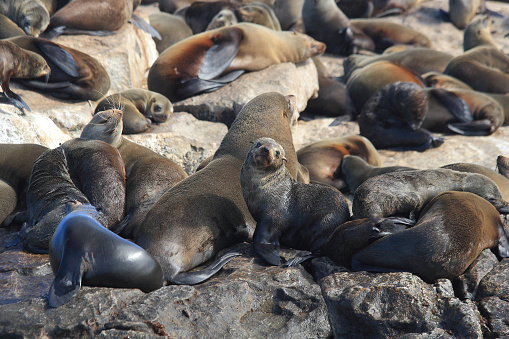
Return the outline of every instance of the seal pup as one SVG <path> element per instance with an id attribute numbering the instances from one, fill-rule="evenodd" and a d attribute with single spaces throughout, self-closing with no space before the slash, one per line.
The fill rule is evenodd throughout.
<path id="1" fill-rule="evenodd" d="M 248 154 L 241 168 L 240 179 L 243 197 L 251 214 L 257 223 L 253 238 L 254 251 L 267 262 L 273 265 L 280 265 L 280 244 L 288 247 L 316 252 L 322 249 L 329 235 L 336 227 L 349 219 L 350 215 L 346 198 L 337 190 L 326 185 L 298 183 L 290 174 L 285 166 L 285 149 L 271 138 L 260 138 L 255 141 Z"/>
<path id="2" fill-rule="evenodd" d="M 282 31 L 281 26 L 278 19 L 275 14 L 271 6 L 264 3 L 258 2 L 250 2 L 242 5 L 234 11 L 240 22 L 248 22 L 261 25 L 277 31 Z"/>
<path id="3" fill-rule="evenodd" d="M 26 109 L 31 110 L 21 97 L 10 90 L 9 86 L 11 79 L 32 78 L 44 77 L 48 79 L 51 70 L 44 58 L 36 53 L 21 48 L 11 42 L 3 39 L 0 43 L 0 53 L 1 57 L 0 66 L 0 81 L 3 92 L 0 97 L 0 103 L 11 104 L 21 110 Z"/>
<path id="4" fill-rule="evenodd" d="M 122 112 L 118 110 L 108 110 L 97 113 L 84 128 L 80 138 L 101 140 L 117 148 L 125 164 L 126 176 L 126 192 L 125 205 L 126 217 L 113 231 L 124 237 L 131 238 L 133 229 L 138 229 L 152 205 L 171 187 L 188 176 L 186 172 L 175 162 L 147 148 L 122 137 Z"/>
<path id="5" fill-rule="evenodd" d="M 49 307 L 57 307 L 65 303 L 78 292 L 82 285 L 103 287 L 126 288 L 137 288 L 146 293 L 156 290 L 163 286 L 163 272 L 158 262 L 142 248 L 104 228 L 98 221 L 100 217 L 99 213 L 95 207 L 89 204 L 82 204 L 72 200 L 66 204 L 67 214 L 58 225 L 52 238 L 49 250 L 49 258 L 52 270 L 55 276 L 49 291 Z"/>
<path id="6" fill-rule="evenodd" d="M 122 120 L 123 122 L 123 134 L 129 134 L 142 133 L 150 128 L 152 121 L 158 123 L 167 121 L 173 112 L 173 105 L 166 97 L 158 93 L 139 88 L 133 88 L 108 96 L 98 103 L 95 109 L 94 114 L 117 107 L 121 107 L 123 112 Z"/>
<path id="7" fill-rule="evenodd" d="M 306 35 L 294 32 L 275 31 L 260 25 L 249 23 L 239 23 L 239 24 L 204 32 L 180 41 L 166 49 L 153 64 L 149 72 L 147 81 L 149 90 L 163 94 L 173 102 L 207 91 L 213 91 L 234 80 L 245 71 L 255 71 L 263 69 L 271 65 L 286 62 L 300 63 L 315 55 L 323 54 L 326 45 L 313 39 Z M 265 48 L 258 48 L 262 43 Z"/>
<path id="8" fill-rule="evenodd" d="M 439 147 L 443 142 L 443 138 L 435 136 L 427 130 L 421 127 L 428 110 L 428 104 L 426 96 L 421 87 L 414 83 L 406 82 L 398 82 L 385 86 L 374 94 L 365 104 L 358 118 L 359 127 L 361 135 L 369 139 L 376 149 L 415 150 L 422 151 L 434 147 Z"/>
<path id="9" fill-rule="evenodd" d="M 355 192 L 352 205 L 353 219 L 368 218 L 375 218 L 399 215 L 407 216 L 417 214 L 433 198 L 440 193 L 446 191 L 466 191 L 477 194 L 488 201 L 498 209 L 500 213 L 507 213 L 509 209 L 506 201 L 502 198 L 500 190 L 493 180 L 482 174 L 461 172 L 441 168 L 435 169 L 393 172 L 382 174 L 368 179 L 361 184 Z"/>
<path id="10" fill-rule="evenodd" d="M 42 32 L 46 29 L 50 21 L 50 16 L 48 11 L 44 5 L 40 0 L 13 0 L 11 1 L 2 1 L 0 4 L 0 13 L 8 17 L 13 21 L 21 28 L 23 29 L 26 34 L 37 37 Z"/>
<path id="11" fill-rule="evenodd" d="M 185 21 L 192 30 L 193 34 L 196 34 L 204 32 L 209 24 L 218 13 L 223 10 L 229 10 L 233 11 L 240 5 L 231 1 L 197 1 L 190 4 L 185 10 L 185 12 L 182 12 L 182 16 L 184 17 Z"/>
<path id="12" fill-rule="evenodd" d="M 312 143 L 301 148 L 297 152 L 298 161 L 309 170 L 309 176 L 311 181 L 327 184 L 340 189 L 344 189 L 347 187 L 344 178 L 341 173 L 341 163 L 343 158 L 350 154 L 357 155 L 365 159 L 371 164 L 379 167 L 382 163 L 381 159 L 376 149 L 368 139 L 362 136 L 356 135 L 349 136 L 327 139 Z"/>
<path id="13" fill-rule="evenodd" d="M 453 192 L 447 191 L 438 195 L 427 204 L 415 226 L 390 234 L 375 241 L 371 244 L 355 253 L 351 259 L 351 267 L 356 271 L 386 272 L 407 271 L 417 275 L 430 284 L 440 278 L 452 279 L 462 274 L 484 249 L 488 248 L 495 249 L 502 258 L 509 257 L 509 246 L 499 213 L 489 202 L 474 194 L 467 192 Z M 366 236 L 361 233 L 351 232 L 344 237 L 335 233 L 329 239 L 327 250 L 333 247 L 340 247 L 344 244 L 355 243 L 358 239 L 362 242 Z M 338 259 L 332 255 L 333 260 Z"/>
<path id="14" fill-rule="evenodd" d="M 15 37 L 8 40 L 22 48 L 36 53 L 42 56 L 46 61 L 51 69 L 51 73 L 47 82 L 41 79 L 37 79 L 21 82 L 26 86 L 47 92 L 56 97 L 66 99 L 95 100 L 101 100 L 104 93 L 108 92 L 110 85 L 110 79 L 108 73 L 98 60 L 92 57 L 79 51 L 50 41 L 45 39 L 25 36 L 26 37 Z"/>
<path id="15" fill-rule="evenodd" d="M 242 195 L 240 180 L 241 167 L 250 149 L 250 142 L 262 137 L 270 137 L 277 141 L 285 150 L 287 161 L 286 166 L 294 179 L 298 177 L 299 166 L 295 152 L 289 123 L 295 110 L 295 98 L 289 98 L 273 91 L 259 95 L 251 100 L 242 108 L 216 152 L 211 162 L 199 171 L 178 183 L 164 194 L 150 209 L 140 227 L 133 231 L 135 242 L 144 248 L 156 258 L 163 268 L 167 283 L 194 284 L 204 280 L 221 268 L 222 264 L 205 276 L 197 277 L 201 272 L 186 272 L 210 259 L 222 249 L 237 243 L 251 239 L 256 223 L 252 217 Z"/>
<path id="16" fill-rule="evenodd" d="M 414 168 L 399 166 L 393 166 L 381 167 L 378 165 L 372 165 L 361 157 L 356 155 L 346 155 L 342 158 L 340 170 L 339 171 L 345 182 L 350 192 L 354 193 L 359 186 L 365 181 L 370 178 L 381 174 L 399 171 L 417 170 Z"/>

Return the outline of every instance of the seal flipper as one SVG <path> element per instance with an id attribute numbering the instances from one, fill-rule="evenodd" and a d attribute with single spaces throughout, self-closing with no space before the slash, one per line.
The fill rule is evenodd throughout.
<path id="1" fill-rule="evenodd" d="M 231 29 L 225 34 L 212 38 L 213 44 L 206 53 L 200 69 L 198 73 L 198 78 L 204 80 L 211 80 L 219 76 L 228 68 L 238 52 L 242 36 L 242 32 L 237 29 Z"/>
<path id="2" fill-rule="evenodd" d="M 144 20 L 144 19 L 133 13 L 129 21 L 130 22 L 135 26 L 151 35 L 153 38 L 157 38 L 158 40 L 162 40 L 162 38 L 158 31 L 152 26 Z"/>
<path id="3" fill-rule="evenodd" d="M 244 73 L 244 70 L 237 70 L 226 74 L 220 78 L 211 80 L 205 80 L 197 78 L 191 79 L 183 83 L 177 88 L 176 92 L 177 96 L 183 99 L 205 92 L 209 92 L 214 91 L 224 86 L 230 82 L 234 80 Z"/>
<path id="4" fill-rule="evenodd" d="M 66 303 L 73 296 L 78 292 L 81 287 L 81 281 L 84 270 L 84 266 L 82 263 L 83 259 L 82 254 L 76 251 L 67 253 L 64 248 L 59 266 L 58 271 L 50 287 L 49 294 L 49 306 L 55 308 Z"/>
<path id="5" fill-rule="evenodd" d="M 19 109 L 24 113 L 24 109 L 27 109 L 29 112 L 30 110 L 30 109 L 26 103 L 20 98 L 20 100 L 16 100 L 15 98 L 11 98 L 4 94 L 5 93 L 0 93 L 0 102 L 1 104 L 5 104 L 12 105 Z"/>
<path id="6" fill-rule="evenodd" d="M 430 90 L 433 95 L 439 99 L 439 100 L 456 119 L 461 122 L 470 122 L 474 121 L 472 113 L 464 100 L 455 94 L 444 89 L 438 88 L 434 88 Z"/>
<path id="7" fill-rule="evenodd" d="M 46 57 L 56 64 L 63 71 L 68 75 L 72 77 L 79 77 L 78 67 L 74 59 L 70 53 L 58 46 L 52 43 L 48 43 L 43 40 L 39 40 L 34 44 L 43 52 L 45 57 Z"/>
<path id="8" fill-rule="evenodd" d="M 280 265 L 281 261 L 279 253 L 280 253 L 280 247 L 279 240 L 280 232 L 276 231 L 280 229 L 276 225 L 272 224 L 265 219 L 261 219 L 257 224 L 255 231 L 253 235 L 253 246 L 256 254 L 257 254 L 261 257 L 268 263 L 276 266 Z"/>
<path id="9" fill-rule="evenodd" d="M 217 259 L 203 269 L 198 271 L 186 272 L 181 272 L 167 280 L 170 284 L 183 285 L 192 285 L 200 283 L 208 279 L 215 274 L 225 265 L 230 261 L 236 257 L 243 254 L 239 252 L 228 252 Z"/>
<path id="10" fill-rule="evenodd" d="M 481 119 L 483 120 L 478 120 L 470 122 L 460 123 L 451 123 L 447 125 L 448 129 L 454 132 L 462 135 L 473 136 L 486 136 L 491 134 L 495 131 L 491 121 L 487 119 Z"/>
<path id="11" fill-rule="evenodd" d="M 292 267 L 297 265 L 307 260 L 323 256 L 326 255 L 321 251 L 312 252 L 306 251 L 299 251 L 296 256 L 288 260 L 283 263 L 282 264 L 283 267 Z"/>

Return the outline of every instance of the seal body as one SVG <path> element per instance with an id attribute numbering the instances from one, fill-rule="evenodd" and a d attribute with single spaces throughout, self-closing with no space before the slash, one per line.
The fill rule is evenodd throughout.
<path id="1" fill-rule="evenodd" d="M 27 34 L 19 27 L 19 26 L 6 16 L 2 14 L 0 14 L 0 39 L 10 38 L 12 37 L 19 36 L 23 36 Z"/>
<path id="2" fill-rule="evenodd" d="M 94 114 L 117 107 L 121 107 L 123 112 L 123 134 L 132 134 L 144 132 L 150 128 L 152 121 L 157 122 L 166 122 L 173 112 L 173 106 L 169 100 L 161 94 L 140 88 L 136 89 L 129 89 L 116 94 L 112 94 L 101 101 L 97 104 Z"/>
<path id="3" fill-rule="evenodd" d="M 49 24 L 50 20 L 50 16 L 48 11 L 44 5 L 40 0 L 17 0 L 13 1 L 3 1 L 0 5 L 0 13 L 8 17 L 24 30 L 25 33 L 37 37 L 40 33 L 44 31 Z"/>
<path id="4" fill-rule="evenodd" d="M 452 279 L 462 274 L 479 254 L 486 248 L 495 248 L 501 257 L 509 257 L 509 251 L 508 241 L 503 229 L 499 213 L 489 202 L 474 194 L 466 192 L 453 192 L 447 191 L 438 195 L 427 204 L 421 216 L 415 226 L 383 237 L 356 252 L 351 259 L 351 265 L 354 270 L 364 270 L 378 272 L 409 271 L 430 283 L 440 278 Z M 334 246 L 339 247 L 346 243 L 356 243 L 358 238 L 362 243 L 366 233 L 358 233 L 353 230 L 349 233 L 341 230 L 331 236 L 328 245 L 329 251 Z M 363 227 L 369 228 L 370 219 L 368 219 Z M 328 252 L 334 254 L 333 250 Z"/>
<path id="5" fill-rule="evenodd" d="M 135 242 L 144 248 L 158 260 L 163 268 L 166 280 L 174 283 L 180 281 L 192 272 L 185 272 L 207 261 L 220 250 L 239 242 L 249 240 L 254 232 L 255 223 L 243 198 L 240 180 L 240 170 L 250 148 L 249 142 L 264 136 L 271 137 L 284 147 L 287 160 L 287 167 L 293 177 L 297 179 L 298 163 L 294 148 L 289 124 L 294 108 L 293 101 L 278 93 L 265 93 L 254 98 L 241 109 L 210 163 L 199 171 L 178 183 L 164 194 L 150 209 L 140 227 L 133 232 Z"/>
<path id="6" fill-rule="evenodd" d="M 343 157 L 350 154 L 360 156 L 374 166 L 380 166 L 382 162 L 380 157 L 376 149 L 368 139 L 362 136 L 354 135 L 351 136 L 327 139 L 319 141 L 303 147 L 297 151 L 297 155 L 299 163 L 306 167 L 309 171 L 310 180 L 331 185 L 338 189 L 342 189 L 346 188 L 346 184 L 340 168 Z"/>
<path id="7" fill-rule="evenodd" d="M 108 74 L 104 67 L 94 58 L 86 54 L 76 50 L 50 41 L 45 39 L 25 36 L 27 37 L 15 37 L 8 40 L 22 48 L 36 53 L 42 56 L 52 70 L 47 82 L 43 79 L 36 79 L 32 81 L 24 81 L 23 83 L 29 87 L 48 92 L 54 96 L 69 99 L 69 98 L 85 100 L 100 100 L 110 87 L 110 79 Z"/>
<path id="8" fill-rule="evenodd" d="M 451 21 L 456 27 L 460 29 L 464 29 L 471 21 L 481 7 L 485 0 L 449 0 L 449 16 Z"/>
<path id="9" fill-rule="evenodd" d="M 497 46 L 492 36 L 492 22 L 490 16 L 484 16 L 469 23 L 464 32 L 463 49 L 465 52 L 473 48 L 484 45 L 493 46 Z"/>
<path id="10" fill-rule="evenodd" d="M 350 215 L 346 200 L 340 192 L 333 188 L 318 184 L 305 184 L 297 182 L 290 174 L 284 165 L 285 157 L 285 150 L 271 138 L 260 138 L 255 141 L 243 163 L 240 175 L 243 196 L 251 214 L 257 223 L 253 238 L 255 251 L 265 260 L 272 265 L 280 265 L 279 250 L 279 244 L 293 248 L 314 251 L 321 250 L 330 234 L 336 227 L 349 219 Z"/>
<path id="11" fill-rule="evenodd" d="M 499 188 L 492 180 L 483 175 L 475 173 L 464 173 L 446 169 L 432 169 L 425 170 L 406 171 L 387 173 L 370 178 L 360 185 L 355 192 L 352 207 L 354 219 L 367 218 L 374 218 L 398 215 L 406 216 L 417 213 L 434 197 L 444 191 L 465 191 L 477 194 L 492 203 L 497 209 L 502 211 L 507 206 L 507 202 L 502 198 Z"/>
<path id="12" fill-rule="evenodd" d="M 255 71 L 263 69 L 273 64 L 288 62 L 300 63 L 311 57 L 323 53 L 325 45 L 303 34 L 291 32 L 278 32 L 259 25 L 248 23 L 239 24 L 204 32 L 178 42 L 165 50 L 154 63 L 150 70 L 147 81 L 149 90 L 163 94 L 173 102 L 202 92 L 215 90 L 234 80 L 244 71 Z M 259 48 L 261 44 L 265 45 L 263 49 Z"/>
<path id="13" fill-rule="evenodd" d="M 177 42 L 193 35 L 191 28 L 186 23 L 182 17 L 167 13 L 161 12 L 152 14 L 149 17 L 149 23 L 161 35 L 162 39 L 154 39 L 158 53 L 160 54 L 167 48 Z"/>
<path id="14" fill-rule="evenodd" d="M 50 286 L 49 297 L 49 307 L 57 307 L 67 302 L 83 285 L 92 286 L 122 288 L 137 288 L 145 292 L 151 292 L 163 286 L 163 272 L 158 262 L 143 249 L 130 241 L 124 239 L 101 226 L 97 219 L 101 218 L 94 206 L 87 204 L 81 204 L 72 201 L 68 206 L 68 213 L 58 225 L 52 238 L 49 253 L 49 259 L 55 278 Z"/>
<path id="15" fill-rule="evenodd" d="M 13 212 L 15 211 L 17 203 L 17 196 L 16 192 L 12 186 L 5 181 L 0 179 L 0 224 Z"/>

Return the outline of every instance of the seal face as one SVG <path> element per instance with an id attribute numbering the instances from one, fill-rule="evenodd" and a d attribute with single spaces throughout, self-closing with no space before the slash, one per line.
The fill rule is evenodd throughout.
<path id="1" fill-rule="evenodd" d="M 163 286 L 163 272 L 158 262 L 149 254 L 139 246 L 117 235 L 101 226 L 97 219 L 101 217 L 93 205 L 70 202 L 67 206 L 68 213 L 58 225 L 52 238 L 49 253 L 50 263 L 55 276 L 49 291 L 49 307 L 57 307 L 67 302 L 83 285 L 122 288 L 137 288 L 147 293 L 155 290 Z"/>
<path id="2" fill-rule="evenodd" d="M 280 265 L 279 250 L 279 244 L 290 247 L 312 251 L 321 250 L 331 232 L 339 225 L 348 220 L 350 216 L 346 200 L 340 192 L 333 188 L 323 185 L 298 183 L 290 174 L 283 163 L 286 161 L 284 148 L 271 138 L 260 138 L 255 141 L 248 154 L 242 166 L 240 177 L 243 195 L 250 212 L 257 223 L 253 238 L 255 252 L 272 265 Z"/>
<path id="3" fill-rule="evenodd" d="M 331 236 L 326 247 L 326 253 L 337 262 L 351 262 L 352 269 L 379 272 L 408 271 L 419 276 L 429 284 L 440 278 L 452 279 L 463 273 L 482 250 L 489 248 L 496 249 L 499 255 L 504 258 L 509 256 L 509 246 L 498 211 L 486 200 L 472 193 L 447 191 L 438 195 L 427 204 L 415 226 L 405 229 L 389 227 L 390 231 L 385 234 L 381 234 L 379 225 L 385 223 L 394 223 L 389 219 L 360 219 L 340 226 Z M 374 232 L 382 235 L 377 239 L 369 239 Z M 341 249 L 344 244 L 347 250 Z"/>

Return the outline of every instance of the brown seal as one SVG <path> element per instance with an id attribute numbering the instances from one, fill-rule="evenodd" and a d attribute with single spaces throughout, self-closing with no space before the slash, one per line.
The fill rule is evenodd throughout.
<path id="1" fill-rule="evenodd" d="M 345 263 L 357 271 L 363 270 L 378 272 L 408 271 L 417 275 L 430 284 L 440 278 L 452 279 L 462 274 L 479 254 L 486 248 L 495 249 L 501 257 L 509 257 L 509 246 L 507 237 L 503 229 L 499 213 L 490 203 L 476 195 L 468 192 L 454 192 L 448 191 L 438 195 L 427 204 L 415 226 L 403 230 L 399 226 L 393 227 L 396 223 L 389 219 L 363 219 L 343 224 L 331 235 L 326 246 L 326 254 L 337 263 Z M 387 228 L 390 232 L 383 232 Z"/>
<path id="2" fill-rule="evenodd" d="M 141 224 L 150 208 L 164 193 L 181 180 L 187 177 L 187 173 L 175 162 L 147 148 L 122 137 L 122 113 L 118 110 L 108 110 L 97 113 L 84 128 L 80 138 L 101 140 L 117 148 L 125 164 L 126 176 L 126 188 L 125 209 L 127 216 L 114 231 L 125 237 L 132 237 L 132 230 L 138 228 Z"/>
<path id="3" fill-rule="evenodd" d="M 235 15 L 234 11 L 233 11 L 229 9 L 224 9 L 220 11 L 212 18 L 212 19 L 206 29 L 207 31 L 222 27 L 230 26 L 238 23 L 239 22 L 236 15 Z"/>
<path id="4" fill-rule="evenodd" d="M 356 110 L 360 113 L 366 103 L 375 93 L 386 85 L 398 82 L 410 82 L 423 87 L 423 83 L 422 78 L 411 70 L 405 67 L 389 61 L 379 61 L 370 64 L 353 72 L 349 78 L 346 84 Z"/>
<path id="5" fill-rule="evenodd" d="M 65 215 L 65 205 L 68 201 L 75 200 L 81 203 L 93 203 L 96 207 L 101 209 L 103 217 L 101 221 L 102 225 L 108 228 L 113 228 L 121 221 L 124 215 L 125 189 L 126 189 L 124 164 L 117 149 L 106 143 L 98 140 L 71 139 L 56 149 L 46 151 L 35 162 L 27 191 L 27 206 L 29 221 L 23 227 L 20 234 L 26 249 L 35 252 L 48 250 L 49 240 L 53 234 L 56 227 Z"/>
<path id="6" fill-rule="evenodd" d="M 0 178 L 0 224 L 2 224 L 6 218 L 10 216 L 15 210 L 17 205 L 17 196 L 16 192 L 12 186 L 5 181 Z"/>
<path id="7" fill-rule="evenodd" d="M 507 178 L 509 178 L 509 158 L 502 156 L 504 155 L 499 155 L 497 158 L 497 166 L 498 172 L 502 175 Z"/>
<path id="8" fill-rule="evenodd" d="M 48 76 L 51 70 L 44 58 L 36 53 L 26 50 L 7 40 L 2 40 L 0 43 L 0 53 L 1 57 L 0 66 L 0 81 L 3 92 L 0 98 L 0 103 L 5 103 L 13 105 L 21 110 L 25 109 L 30 110 L 28 106 L 19 95 L 15 94 L 9 87 L 11 79 L 24 79 Z"/>
<path id="9" fill-rule="evenodd" d="M 497 46 L 492 36 L 492 19 L 488 16 L 484 16 L 473 21 L 466 27 L 464 32 L 463 49 L 465 51 L 469 50 L 476 47 L 484 45 L 493 46 Z"/>
<path id="10" fill-rule="evenodd" d="M 484 0 L 449 0 L 449 17 L 451 21 L 456 27 L 460 29 L 464 29 L 471 21 L 474 17 L 478 11 L 484 4 Z"/>
<path id="11" fill-rule="evenodd" d="M 273 6 L 274 12 L 280 24 L 282 30 L 295 30 L 300 25 L 302 25 L 302 11 L 304 0 L 276 0 Z M 305 30 L 296 30 L 303 33 Z"/>
<path id="12" fill-rule="evenodd" d="M 0 39 L 4 39 L 13 37 L 18 36 L 23 36 L 27 34 L 19 27 L 19 26 L 6 16 L 2 14 L 0 14 Z"/>
<path id="13" fill-rule="evenodd" d="M 256 24 L 262 25 L 269 28 L 274 30 L 281 31 L 281 26 L 278 19 L 275 14 L 271 6 L 264 3 L 258 2 L 250 2 L 242 5 L 235 10 L 240 22 L 248 22 Z"/>
<path id="14" fill-rule="evenodd" d="M 152 65 L 148 75 L 148 89 L 162 94 L 174 102 L 202 92 L 215 90 L 232 81 L 245 71 L 255 71 L 263 69 L 273 64 L 288 62 L 298 63 L 304 61 L 313 56 L 323 53 L 325 47 L 323 43 L 316 41 L 301 33 L 275 31 L 259 25 L 248 23 L 241 23 L 235 25 L 204 32 L 183 40 L 167 48 Z M 258 48 L 263 44 L 264 48 Z"/>
<path id="15" fill-rule="evenodd" d="M 428 104 L 426 96 L 419 85 L 409 82 L 396 82 L 385 86 L 369 98 L 359 115 L 358 119 L 360 134 L 369 139 L 377 149 L 416 150 L 425 150 L 431 147 L 439 147 L 443 142 L 443 138 L 435 136 L 427 130 L 421 127 L 428 111 Z"/>
<path id="16" fill-rule="evenodd" d="M 48 11 L 44 5 L 40 0 L 14 0 L 10 1 L 3 1 L 0 7 L 0 13 L 8 17 L 24 30 L 25 33 L 36 37 L 46 29 L 50 21 L 50 17 Z"/>
<path id="17" fill-rule="evenodd" d="M 298 183 L 291 175 L 284 165 L 285 160 L 285 149 L 271 138 L 260 138 L 255 141 L 248 154 L 241 168 L 240 179 L 243 197 L 251 214 L 257 223 L 253 238 L 255 252 L 272 265 L 280 265 L 280 244 L 289 247 L 314 252 L 322 250 L 328 237 L 335 228 L 348 220 L 350 215 L 346 198 L 337 190 L 327 185 Z"/>
<path id="18" fill-rule="evenodd" d="M 133 88 L 109 96 L 105 98 L 97 104 L 94 114 L 103 111 L 115 108 L 120 107 L 123 112 L 122 121 L 123 119 L 123 134 L 129 134 L 142 133 L 150 128 L 152 121 L 157 123 L 167 121 L 173 112 L 173 106 L 169 100 L 161 94 L 140 88 Z"/>
<path id="19" fill-rule="evenodd" d="M 43 91 L 49 92 L 51 95 L 62 98 L 68 98 L 86 100 L 100 100 L 110 87 L 110 79 L 108 73 L 98 60 L 92 57 L 79 51 L 50 41 L 45 39 L 25 36 L 27 37 L 16 37 L 8 40 L 22 48 L 36 53 L 42 56 L 51 68 L 51 73 L 47 82 L 43 79 L 27 81 L 22 82 L 28 86 Z"/>
<path id="20" fill-rule="evenodd" d="M 505 93 L 509 92 L 509 57 L 495 46 L 485 45 L 481 45 L 467 51 L 451 60 L 444 72 L 446 74 L 457 78 L 469 85 L 475 90 L 483 92 L 498 93 Z"/>
<path id="21" fill-rule="evenodd" d="M 341 174 L 340 166 L 344 156 L 351 154 L 359 156 L 367 160 L 371 165 L 380 166 L 382 162 L 380 157 L 377 151 L 373 145 L 367 138 L 357 135 L 351 136 L 341 137 L 322 140 L 305 146 L 298 150 L 297 155 L 299 163 L 306 167 L 309 171 L 310 180 L 316 182 L 325 183 L 340 189 L 346 188 L 346 184 L 344 178 Z"/>
<path id="22" fill-rule="evenodd" d="M 17 199 L 15 212 L 21 212 L 26 210 L 26 194 L 34 163 L 40 155 L 48 149 L 47 147 L 41 145 L 25 143 L 27 144 L 0 144 L 0 179 L 14 189 Z M 9 223 L 13 220 L 4 220 Z"/>
<path id="23" fill-rule="evenodd" d="M 231 1 L 197 1 L 190 4 L 185 10 L 182 14 L 187 24 L 192 30 L 193 34 L 201 33 L 205 31 L 207 27 L 213 19 L 220 11 L 225 9 L 233 11 L 240 5 Z"/>
<path id="24" fill-rule="evenodd" d="M 439 72 L 432 71 L 421 75 L 427 87 L 442 88 L 448 90 L 455 89 L 459 89 L 472 90 L 472 88 L 468 85 L 462 81 L 456 78 Z"/>
<path id="25" fill-rule="evenodd" d="M 159 261 L 165 274 L 165 280 L 171 283 L 181 283 L 190 284 L 202 281 L 211 275 L 202 276 L 200 272 L 185 272 L 211 259 L 220 250 L 236 243 L 248 240 L 254 232 L 255 223 L 242 196 L 240 181 L 240 170 L 250 148 L 249 142 L 265 136 L 273 138 L 285 149 L 287 161 L 286 165 L 293 178 L 297 178 L 299 164 L 294 150 L 290 126 L 295 107 L 294 101 L 278 93 L 265 93 L 254 98 L 243 107 L 222 141 L 211 162 L 201 170 L 181 181 L 165 193 L 151 208 L 141 226 L 133 231 L 135 242 L 144 248 Z"/>
<path id="26" fill-rule="evenodd" d="M 487 200 L 501 212 L 508 210 L 507 203 L 502 197 L 499 189 L 495 182 L 484 175 L 473 173 L 460 172 L 447 169 L 430 169 L 426 170 L 405 171 L 386 173 L 370 178 L 360 185 L 355 192 L 352 207 L 354 219 L 367 218 L 376 218 L 397 215 L 407 216 L 418 212 L 433 198 L 440 193 L 446 191 L 466 191 L 477 194 Z"/>
<path id="27" fill-rule="evenodd" d="M 140 247 L 104 228 L 100 223 L 101 216 L 94 206 L 73 201 L 67 204 L 67 214 L 58 225 L 52 238 L 49 251 L 50 264 L 55 277 L 50 287 L 48 300 L 50 307 L 57 307 L 67 302 L 74 294 L 78 292 L 82 285 L 121 288 L 137 288 L 147 293 L 155 290 L 163 286 L 163 272 L 157 261 Z"/>
<path id="28" fill-rule="evenodd" d="M 161 35 L 162 39 L 153 38 L 156 45 L 156 49 L 160 55 L 164 50 L 177 42 L 193 35 L 191 28 L 186 23 L 182 17 L 167 13 L 161 12 L 152 14 L 149 17 L 149 23 Z"/>
<path id="29" fill-rule="evenodd" d="M 339 171 L 351 193 L 354 193 L 359 186 L 365 181 L 370 178 L 381 174 L 399 171 L 415 170 L 414 168 L 399 166 L 394 166 L 380 167 L 380 164 L 373 165 L 358 155 L 346 155 L 342 158 L 340 170 Z"/>

